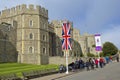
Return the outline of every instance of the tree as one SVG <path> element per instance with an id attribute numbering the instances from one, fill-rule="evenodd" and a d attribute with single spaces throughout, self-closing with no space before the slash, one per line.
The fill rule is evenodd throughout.
<path id="1" fill-rule="evenodd" d="M 87 53 L 87 56 L 90 57 L 95 57 L 95 55 L 91 53 Z"/>
<path id="2" fill-rule="evenodd" d="M 109 42 L 105 42 L 103 45 L 103 49 L 102 49 L 104 56 L 106 56 L 115 55 L 118 51 L 118 49 L 113 43 Z"/>

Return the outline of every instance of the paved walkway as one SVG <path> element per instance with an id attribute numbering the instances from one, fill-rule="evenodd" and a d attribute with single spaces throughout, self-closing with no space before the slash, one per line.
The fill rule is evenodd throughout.
<path id="1" fill-rule="evenodd" d="M 95 70 L 87 71 L 85 71 L 74 74 L 64 77 L 57 79 L 54 80 L 120 80 L 120 61 L 119 63 L 117 62 L 113 62 L 107 65 L 103 68 L 99 68 Z"/>
<path id="2" fill-rule="evenodd" d="M 32 80 L 53 80 L 63 77 L 73 74 L 75 72 L 69 72 L 69 74 L 63 73 L 59 73 L 50 75 L 37 78 L 33 79 L 29 79 Z"/>

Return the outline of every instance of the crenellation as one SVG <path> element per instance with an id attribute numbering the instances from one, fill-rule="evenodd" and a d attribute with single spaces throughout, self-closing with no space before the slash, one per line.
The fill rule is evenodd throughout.
<path id="1" fill-rule="evenodd" d="M 17 6 L 16 7 L 16 14 L 20 14 L 21 10 L 21 6 L 19 5 Z"/>
<path id="2" fill-rule="evenodd" d="M 14 7 L 12 8 L 11 8 L 10 12 L 9 16 L 10 14 L 10 16 L 15 15 L 16 11 L 16 8 Z"/>
<path id="3" fill-rule="evenodd" d="M 48 18 L 48 10 L 46 10 L 46 14 Z"/>
<path id="4" fill-rule="evenodd" d="M 34 10 L 34 5 L 30 4 L 29 7 L 30 10 Z"/>
<path id="5" fill-rule="evenodd" d="M 22 4 L 21 6 L 21 10 L 23 13 L 26 9 L 27 11 L 27 6 L 24 4 Z"/>
<path id="6" fill-rule="evenodd" d="M 43 16 L 48 17 L 48 10 L 45 9 L 45 8 L 38 5 L 34 6 L 35 5 L 31 4 L 27 6 L 26 4 L 21 4 L 23 5 L 19 5 L 15 7 L 13 7 L 9 9 L 2 10 L 0 13 L 0 17 L 4 18 L 7 17 L 14 16 L 18 14 L 26 13 L 31 14 L 41 14 Z"/>
<path id="7" fill-rule="evenodd" d="M 44 16 L 48 17 L 48 10 L 47 10 L 43 7 L 41 8 L 41 12 Z"/>
<path id="8" fill-rule="evenodd" d="M 37 5 L 36 8 L 36 10 L 39 14 L 41 11 L 41 6 Z"/>
<path id="9" fill-rule="evenodd" d="M 10 10 L 8 9 L 4 9 L 6 10 L 2 10 L 1 16 L 3 17 L 7 17 L 9 14 Z"/>
<path id="10" fill-rule="evenodd" d="M 16 11 L 20 11 L 21 9 L 20 5 L 16 6 Z"/>
<path id="11" fill-rule="evenodd" d="M 6 9 L 8 10 L 5 12 L 7 12 L 7 16 L 9 16 L 10 12 L 10 9 Z"/>
<path id="12" fill-rule="evenodd" d="M 42 7 L 42 10 L 41 10 L 43 14 L 45 13 L 45 9 L 46 8 Z"/>

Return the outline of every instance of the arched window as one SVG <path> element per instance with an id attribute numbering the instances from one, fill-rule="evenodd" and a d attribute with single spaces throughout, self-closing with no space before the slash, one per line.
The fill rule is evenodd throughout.
<path id="1" fill-rule="evenodd" d="M 43 50 L 43 54 L 46 54 L 46 48 L 44 46 Z"/>
<path id="2" fill-rule="evenodd" d="M 6 34 L 5 33 L 4 39 L 7 40 L 9 39 L 9 36 Z"/>
<path id="3" fill-rule="evenodd" d="M 33 48 L 31 47 L 29 47 L 29 53 L 33 53 Z"/>
<path id="4" fill-rule="evenodd" d="M 29 22 L 29 26 L 32 27 L 33 25 L 33 21 L 31 19 Z"/>
<path id="5" fill-rule="evenodd" d="M 43 35 L 43 40 L 46 41 L 46 35 Z"/>
<path id="6" fill-rule="evenodd" d="M 34 34 L 30 33 L 29 38 L 32 39 L 33 39 L 33 35 Z"/>

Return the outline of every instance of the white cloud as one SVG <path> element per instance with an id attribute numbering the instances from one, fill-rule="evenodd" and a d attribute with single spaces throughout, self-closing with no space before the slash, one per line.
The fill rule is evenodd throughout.
<path id="1" fill-rule="evenodd" d="M 110 28 L 102 33 L 101 38 L 103 43 L 108 41 L 113 43 L 114 44 L 119 48 L 120 48 L 120 25 L 112 25 L 111 28 Z"/>
<path id="2" fill-rule="evenodd" d="M 93 3 L 91 3 L 90 7 L 87 13 L 85 22 L 82 24 L 85 24 L 85 28 L 83 29 L 87 29 L 88 32 L 97 32 L 102 30 L 105 26 L 105 25 L 113 20 L 114 20 L 119 17 L 120 17 L 120 9 L 119 11 L 120 4 L 119 6 L 120 1 L 118 0 L 113 0 L 115 1 L 111 0 L 94 0 Z"/>

